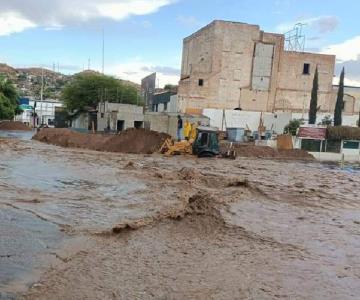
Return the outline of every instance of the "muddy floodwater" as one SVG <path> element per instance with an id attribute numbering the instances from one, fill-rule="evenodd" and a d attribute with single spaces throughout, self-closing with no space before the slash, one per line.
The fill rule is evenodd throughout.
<path id="1" fill-rule="evenodd" d="M 17 133 L 1 132 L 0 140 L 0 299 L 334 299 L 360 299 L 360 173 L 357 166 L 348 166 L 342 170 L 338 166 L 310 162 L 240 158 L 236 160 L 212 159 L 199 159 L 188 156 L 166 157 L 159 155 L 129 155 L 60 148 L 31 140 L 31 133 Z"/>

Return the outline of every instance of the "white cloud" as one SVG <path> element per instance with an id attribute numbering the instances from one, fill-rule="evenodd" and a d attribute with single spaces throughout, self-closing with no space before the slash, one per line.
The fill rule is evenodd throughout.
<path id="1" fill-rule="evenodd" d="M 320 53 L 325 54 L 329 54 L 336 55 L 337 62 L 336 65 L 336 74 L 340 74 L 342 68 L 345 68 L 345 84 L 352 86 L 360 86 L 360 36 L 356 36 L 352 38 L 341 43 L 331 45 L 324 47 L 320 50 Z M 339 80 L 336 76 L 333 83 L 338 84 Z"/>
<path id="2" fill-rule="evenodd" d="M 321 34 L 325 34 L 334 31 L 337 27 L 339 23 L 339 19 L 335 16 L 318 16 L 320 17 L 308 18 L 300 18 L 294 21 L 290 22 L 283 23 L 278 25 L 276 28 L 277 31 L 283 33 L 287 32 L 293 29 L 296 24 L 299 23 L 306 24 L 306 26 L 315 31 Z"/>
<path id="3" fill-rule="evenodd" d="M 106 68 L 106 72 L 113 75 L 125 80 L 129 80 L 141 84 L 141 79 L 157 71 L 157 78 L 158 80 L 157 85 L 162 88 L 165 84 L 178 84 L 181 75 L 177 75 L 173 72 L 174 68 L 166 67 L 160 67 L 153 63 L 145 63 L 141 58 L 136 58 L 125 63 L 116 64 L 113 66 Z"/>
<path id="4" fill-rule="evenodd" d="M 20 32 L 26 29 L 36 27 L 36 24 L 28 20 L 23 18 L 20 14 L 12 12 L 6 12 L 0 14 L 0 36 L 4 36 L 9 35 L 13 33 Z"/>
<path id="5" fill-rule="evenodd" d="M 343 62 L 352 60 L 357 61 L 360 57 L 360 36 L 353 37 L 355 38 L 350 39 L 338 44 L 328 45 L 330 46 L 324 47 L 321 51 L 321 53 L 326 54 L 332 54 L 336 55 L 338 61 Z"/>
<path id="6" fill-rule="evenodd" d="M 360 80 L 355 80 L 347 78 L 345 78 L 344 83 L 344 85 L 348 86 L 359 87 L 360 87 Z M 334 85 L 339 85 L 339 79 L 341 78 L 337 77 L 334 77 L 333 82 Z"/>
<path id="7" fill-rule="evenodd" d="M 49 1 L 29 0 L 0 0 L 0 35 L 7 35 L 12 33 L 24 31 L 29 28 L 38 27 L 43 27 L 47 29 L 60 29 L 64 26 L 75 23 L 82 22 L 86 22 L 94 19 L 105 18 L 119 21 L 134 15 L 145 15 L 153 13 L 157 11 L 162 7 L 170 4 L 177 0 L 79 0 L 53 0 Z"/>

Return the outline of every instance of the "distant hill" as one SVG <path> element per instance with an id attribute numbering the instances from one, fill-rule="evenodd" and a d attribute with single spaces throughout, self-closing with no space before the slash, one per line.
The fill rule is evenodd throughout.
<path id="1" fill-rule="evenodd" d="M 40 97 L 41 84 L 42 72 L 44 72 L 44 80 L 45 84 L 44 95 L 45 98 L 58 99 L 60 98 L 62 90 L 67 83 L 75 76 L 82 73 L 100 73 L 92 70 L 88 70 L 72 75 L 65 75 L 45 68 L 43 69 L 34 67 L 30 68 L 14 68 L 4 63 L 0 63 L 0 74 L 5 76 L 12 80 L 17 87 L 19 91 L 21 96 L 28 96 L 33 97 L 39 99 Z M 141 89 L 140 85 L 130 81 L 118 79 L 120 81 L 125 85 L 131 86 L 136 88 L 140 93 Z"/>
<path id="2" fill-rule="evenodd" d="M 2 74 L 8 77 L 12 80 L 14 80 L 17 76 L 18 73 L 16 69 L 11 67 L 6 64 L 0 63 L 0 74 Z"/>

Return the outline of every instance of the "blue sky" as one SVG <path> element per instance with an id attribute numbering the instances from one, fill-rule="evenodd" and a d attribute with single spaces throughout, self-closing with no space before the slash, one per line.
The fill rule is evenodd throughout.
<path id="1" fill-rule="evenodd" d="M 88 67 L 88 61 L 90 57 L 92 69 L 101 70 L 101 53 L 102 27 L 105 31 L 106 57 L 105 72 L 126 79 L 137 81 L 153 71 L 158 71 L 162 85 L 167 82 L 176 83 L 181 63 L 182 39 L 213 20 L 218 19 L 237 21 L 260 25 L 263 30 L 282 33 L 299 21 L 307 24 L 305 31 L 307 37 L 306 48 L 312 51 L 336 54 L 338 59 L 337 71 L 344 65 L 348 71 L 348 83 L 360 84 L 360 31 L 359 22 L 360 0 L 260 0 L 256 2 L 252 0 L 94 0 L 54 0 L 50 1 L 40 0 L 0 0 L 0 61 L 16 66 L 51 66 L 59 62 L 60 70 L 65 73 L 74 73 Z"/>

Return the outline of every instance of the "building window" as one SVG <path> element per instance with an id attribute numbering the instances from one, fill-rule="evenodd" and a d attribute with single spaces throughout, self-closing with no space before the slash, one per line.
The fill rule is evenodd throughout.
<path id="1" fill-rule="evenodd" d="M 309 75 L 310 73 L 310 64 L 308 63 L 304 63 L 303 70 L 303 74 L 305 75 Z"/>
<path id="2" fill-rule="evenodd" d="M 204 80 L 203 79 L 199 79 L 198 84 L 199 86 L 203 86 L 204 84 Z"/>
<path id="3" fill-rule="evenodd" d="M 355 149 L 355 150 L 359 149 L 359 142 L 355 141 L 344 141 L 343 144 L 343 148 L 346 149 Z"/>
<path id="4" fill-rule="evenodd" d="M 104 118 L 104 113 L 101 113 L 101 118 Z"/>

